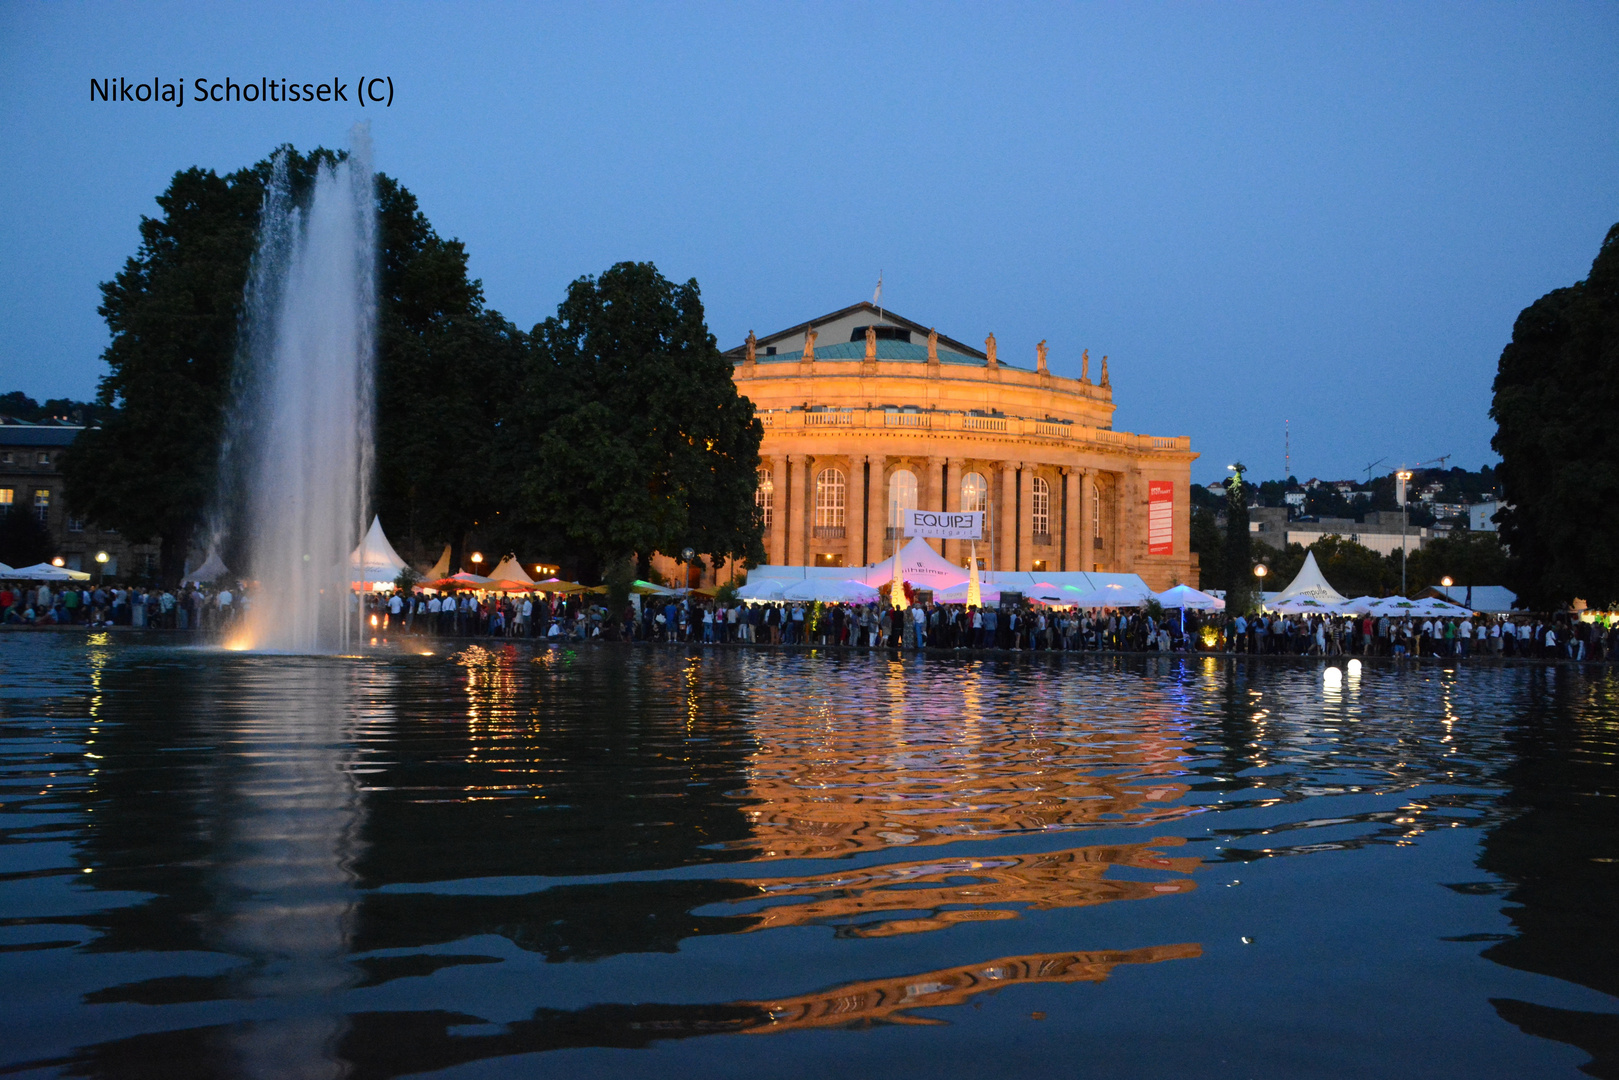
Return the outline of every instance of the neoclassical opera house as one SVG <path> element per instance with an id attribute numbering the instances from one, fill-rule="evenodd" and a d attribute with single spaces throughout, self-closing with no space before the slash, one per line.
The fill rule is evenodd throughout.
<path id="1" fill-rule="evenodd" d="M 1086 357 L 1078 380 L 1050 374 L 1042 342 L 1032 368 L 1002 362 L 991 334 L 982 352 L 867 302 L 744 344 L 730 351 L 738 391 L 753 401 L 764 429 L 757 499 L 765 513 L 767 550 L 771 564 L 853 567 L 875 563 L 906 543 L 896 526 L 901 508 L 986 511 L 992 535 L 976 549 L 981 568 L 1007 570 L 1136 572 L 1155 589 L 1198 582 L 1197 560 L 1189 551 L 1189 470 L 1194 457 L 1187 437 L 1139 435 L 1113 430 L 1113 395 L 1105 356 L 1093 382 Z M 945 557 L 965 567 L 970 559 L 967 541 L 931 540 Z"/>

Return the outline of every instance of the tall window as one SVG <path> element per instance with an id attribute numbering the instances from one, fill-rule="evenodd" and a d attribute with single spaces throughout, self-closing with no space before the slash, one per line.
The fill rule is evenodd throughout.
<path id="1" fill-rule="evenodd" d="M 1099 485 L 1092 484 L 1091 515 L 1093 526 L 1093 537 L 1099 539 L 1102 535 L 1100 489 Z"/>
<path id="2" fill-rule="evenodd" d="M 763 525 L 764 529 L 770 529 L 773 519 L 773 475 L 770 469 L 760 467 L 757 471 L 757 483 L 755 499 L 756 505 L 762 511 Z"/>
<path id="3" fill-rule="evenodd" d="M 963 476 L 961 483 L 961 510 L 965 512 L 986 512 L 988 508 L 988 483 L 985 477 L 977 472 L 971 472 Z"/>
<path id="4" fill-rule="evenodd" d="M 1043 478 L 1035 477 L 1032 482 L 1031 512 L 1032 516 L 1032 532 L 1037 535 L 1050 536 L 1050 486 Z"/>
<path id="5" fill-rule="evenodd" d="M 36 489 L 34 493 L 33 504 L 36 516 L 40 522 L 44 523 L 48 521 L 50 502 L 50 489 Z"/>
<path id="6" fill-rule="evenodd" d="M 889 524 L 891 528 L 899 528 L 903 511 L 917 509 L 917 477 L 908 470 L 901 469 L 895 471 L 890 477 L 889 504 Z"/>
<path id="7" fill-rule="evenodd" d="M 15 496 L 14 489 L 10 488 L 0 488 L 0 507 L 8 508 L 13 505 Z"/>
<path id="8" fill-rule="evenodd" d="M 815 491 L 815 528 L 842 528 L 845 523 L 845 509 L 846 483 L 845 474 L 840 470 L 834 468 L 822 470 L 817 476 Z"/>

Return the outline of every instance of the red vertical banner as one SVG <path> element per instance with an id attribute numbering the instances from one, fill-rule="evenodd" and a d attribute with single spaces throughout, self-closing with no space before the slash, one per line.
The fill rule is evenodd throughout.
<path id="1" fill-rule="evenodd" d="M 1173 555 L 1173 483 L 1169 481 L 1148 481 L 1148 555 Z"/>

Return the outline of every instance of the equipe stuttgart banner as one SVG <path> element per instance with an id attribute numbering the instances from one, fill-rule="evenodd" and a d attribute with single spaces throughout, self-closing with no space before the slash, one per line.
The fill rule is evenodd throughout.
<path id="1" fill-rule="evenodd" d="M 912 537 L 978 540 L 982 538 L 983 512 L 937 512 L 911 509 L 905 511 L 904 536 Z"/>
<path id="2" fill-rule="evenodd" d="M 1169 481 L 1150 481 L 1148 487 L 1149 491 L 1148 524 L 1148 555 L 1173 555 L 1173 483 Z"/>

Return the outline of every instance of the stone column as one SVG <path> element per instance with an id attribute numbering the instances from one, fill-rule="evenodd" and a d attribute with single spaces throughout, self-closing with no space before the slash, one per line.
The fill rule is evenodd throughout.
<path id="1" fill-rule="evenodd" d="M 1063 567 L 1064 571 L 1087 570 L 1089 565 L 1084 559 L 1084 553 L 1081 544 L 1082 531 L 1080 525 L 1082 515 L 1080 470 L 1066 466 L 1063 470 L 1064 502 L 1066 513 L 1063 522 L 1063 550 L 1064 554 Z"/>
<path id="2" fill-rule="evenodd" d="M 802 454 L 790 454 L 787 458 L 790 469 L 788 484 L 783 488 L 790 491 L 790 509 L 786 532 L 786 553 L 784 561 L 787 565 L 804 565 L 806 518 L 806 456 Z"/>
<path id="3" fill-rule="evenodd" d="M 789 496 L 788 464 L 785 455 L 773 455 L 770 459 L 772 482 L 773 516 L 769 540 L 769 561 L 776 565 L 785 565 L 787 557 L 787 537 L 789 530 L 788 516 L 792 500 Z"/>
<path id="4" fill-rule="evenodd" d="M 944 508 L 946 512 L 955 512 L 961 510 L 961 489 L 964 472 L 964 460 L 959 458 L 950 458 L 947 463 L 948 467 L 945 478 L 945 495 Z M 965 559 L 970 548 L 968 542 L 956 540 L 949 540 L 944 543 L 943 555 L 958 566 Z"/>
<path id="5" fill-rule="evenodd" d="M 881 455 L 871 455 L 870 460 L 870 484 L 869 503 L 866 521 L 867 532 L 866 559 L 869 565 L 880 562 L 886 554 L 884 543 L 887 508 L 887 479 L 888 457 Z"/>
<path id="6" fill-rule="evenodd" d="M 927 459 L 926 493 L 921 502 L 920 508 L 929 511 L 943 510 L 943 490 L 944 480 L 943 469 L 945 459 L 934 456 Z M 940 538 L 929 538 L 928 543 L 937 552 L 942 552 L 943 542 Z"/>
<path id="7" fill-rule="evenodd" d="M 997 465 L 1001 473 L 1000 494 L 996 510 L 996 540 L 998 569 L 1005 571 L 1016 570 L 1017 503 L 1016 476 L 1016 462 L 1002 462 Z"/>
<path id="8" fill-rule="evenodd" d="M 1033 481 L 1035 474 L 1035 464 L 1030 462 L 1025 462 L 1020 465 L 1019 487 L 1020 493 L 1017 535 L 1019 540 L 1017 569 L 1021 571 L 1032 570 L 1033 556 L 1032 505 Z"/>
<path id="9" fill-rule="evenodd" d="M 862 564 L 862 549 L 865 539 L 867 501 L 864 485 L 864 464 L 867 460 L 865 455 L 853 455 L 848 458 L 849 464 L 848 485 L 846 499 L 847 508 L 845 536 L 845 566 L 858 566 Z"/>
<path id="10" fill-rule="evenodd" d="M 1097 533 L 1094 507 L 1097 484 L 1096 470 L 1087 468 L 1082 471 L 1080 490 L 1080 512 L 1078 516 L 1080 525 L 1080 560 L 1077 569 L 1091 571 L 1098 563 L 1098 553 L 1095 548 L 1095 537 Z"/>

